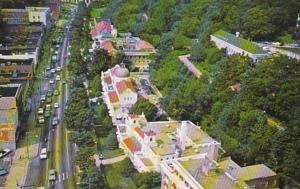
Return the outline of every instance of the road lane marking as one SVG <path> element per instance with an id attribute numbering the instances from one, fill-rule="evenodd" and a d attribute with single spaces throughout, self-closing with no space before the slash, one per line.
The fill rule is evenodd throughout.
<path id="1" fill-rule="evenodd" d="M 66 174 L 62 173 L 62 178 L 63 182 L 65 179 L 65 175 Z"/>
<path id="2" fill-rule="evenodd" d="M 61 174 L 59 174 L 59 177 L 58 182 L 61 182 Z"/>

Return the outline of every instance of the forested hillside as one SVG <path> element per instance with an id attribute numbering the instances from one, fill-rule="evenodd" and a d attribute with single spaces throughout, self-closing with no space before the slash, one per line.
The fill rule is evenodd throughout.
<path id="1" fill-rule="evenodd" d="M 227 57 L 209 41 L 209 35 L 220 29 L 233 33 L 239 31 L 244 38 L 259 41 L 271 40 L 273 41 L 290 42 L 291 38 L 296 39 L 296 24 L 297 14 L 300 9 L 300 1 L 296 0 L 283 1 L 278 0 L 141 0 L 113 0 L 105 13 L 106 17 L 111 18 L 119 31 L 130 31 L 155 45 L 159 50 L 151 71 L 152 80 L 165 96 L 160 100 L 171 118 L 182 120 L 189 119 L 200 124 L 207 132 L 221 141 L 225 151 L 225 155 L 229 155 L 241 165 L 259 163 L 265 163 L 278 173 L 280 178 L 280 187 L 287 186 L 293 186 L 299 188 L 300 174 L 300 63 L 285 56 L 274 56 L 257 63 L 252 62 L 249 58 L 238 55 Z M 176 56 L 191 53 L 193 61 L 203 74 L 200 79 L 194 78 L 179 61 Z M 240 84 L 240 90 L 231 90 L 230 86 Z"/>

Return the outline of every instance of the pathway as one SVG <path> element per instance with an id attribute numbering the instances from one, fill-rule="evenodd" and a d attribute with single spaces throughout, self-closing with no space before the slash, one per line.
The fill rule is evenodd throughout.
<path id="1" fill-rule="evenodd" d="M 188 70 L 192 72 L 195 77 L 196 75 L 197 79 L 198 77 L 199 79 L 202 74 L 196 67 L 188 58 L 190 57 L 190 54 L 186 54 L 188 55 L 184 55 L 178 56 L 179 60 L 186 66 Z"/>
<path id="2" fill-rule="evenodd" d="M 123 155 L 112 158 L 104 159 L 102 161 L 100 160 L 99 155 L 95 154 L 94 156 L 95 162 L 97 167 L 100 167 L 101 162 L 104 165 L 115 164 L 113 163 L 119 162 L 125 159 L 126 157 L 126 155 Z"/>

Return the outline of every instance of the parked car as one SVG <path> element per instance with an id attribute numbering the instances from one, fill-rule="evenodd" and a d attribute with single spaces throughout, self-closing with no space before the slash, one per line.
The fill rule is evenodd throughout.
<path id="1" fill-rule="evenodd" d="M 56 179 L 56 171 L 54 169 L 50 169 L 52 170 L 49 170 L 49 181 L 55 181 Z"/>
<path id="2" fill-rule="evenodd" d="M 51 73 L 55 73 L 56 72 L 54 68 L 52 70 L 51 68 Z"/>
<path id="3" fill-rule="evenodd" d="M 8 174 L 8 171 L 4 168 L 0 168 L 0 176 L 4 176 L 4 175 Z"/>
<path id="4" fill-rule="evenodd" d="M 61 67 L 59 66 L 57 66 L 56 71 L 59 72 L 61 71 Z"/>
<path id="5" fill-rule="evenodd" d="M 42 148 L 40 154 L 40 159 L 42 160 L 47 159 L 47 148 Z"/>
<path id="6" fill-rule="evenodd" d="M 53 95 L 53 91 L 51 90 L 49 90 L 47 94 L 47 97 L 51 97 Z"/>
<path id="7" fill-rule="evenodd" d="M 4 149 L 0 150 L 0 159 L 8 155 L 11 151 L 10 149 Z"/>
<path id="8" fill-rule="evenodd" d="M 48 103 L 46 104 L 50 104 L 52 102 L 52 98 L 47 98 L 46 102 Z"/>
<path id="9" fill-rule="evenodd" d="M 60 75 L 57 75 L 56 77 L 56 81 L 60 81 Z"/>
<path id="10" fill-rule="evenodd" d="M 49 118 L 51 116 L 51 112 L 50 111 L 46 111 L 44 116 L 45 118 Z"/>
<path id="11" fill-rule="evenodd" d="M 52 79 L 50 79 L 49 82 L 50 84 L 54 84 L 56 82 Z"/>
<path id="12" fill-rule="evenodd" d="M 50 111 L 51 109 L 51 104 L 47 104 L 46 107 L 46 111 Z"/>

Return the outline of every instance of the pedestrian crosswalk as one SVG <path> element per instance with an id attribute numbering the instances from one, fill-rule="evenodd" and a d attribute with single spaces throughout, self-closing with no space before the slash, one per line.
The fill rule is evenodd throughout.
<path id="1" fill-rule="evenodd" d="M 57 176 L 55 181 L 49 181 L 48 186 L 49 188 L 49 186 L 53 186 L 59 183 L 66 181 L 69 177 L 69 176 L 68 172 L 64 172 L 57 174 Z"/>

